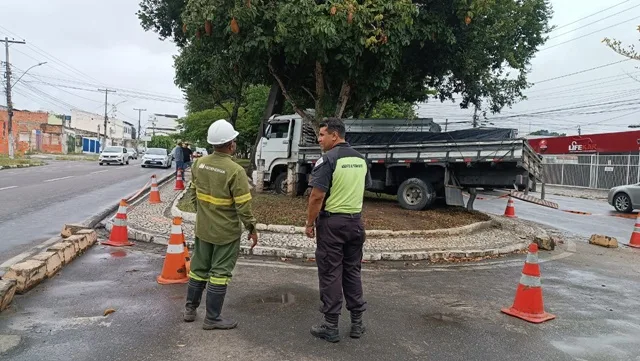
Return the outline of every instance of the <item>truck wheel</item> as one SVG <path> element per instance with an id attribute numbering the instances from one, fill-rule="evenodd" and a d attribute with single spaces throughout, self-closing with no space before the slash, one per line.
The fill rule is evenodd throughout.
<path id="1" fill-rule="evenodd" d="M 403 208 L 411 210 L 422 210 L 431 206 L 436 201 L 436 193 L 432 184 L 426 182 L 418 178 L 409 178 L 401 184 L 398 190 L 397 197 L 398 201 Z"/>
<path id="2" fill-rule="evenodd" d="M 277 194 L 281 194 L 286 195 L 287 193 L 287 174 L 288 173 L 284 172 L 280 174 L 275 178 L 274 187 L 274 188 Z"/>

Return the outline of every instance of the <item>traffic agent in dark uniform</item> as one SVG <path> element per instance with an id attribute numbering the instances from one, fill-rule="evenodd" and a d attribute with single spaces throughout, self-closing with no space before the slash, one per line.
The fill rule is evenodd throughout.
<path id="1" fill-rule="evenodd" d="M 339 342 L 338 322 L 342 307 L 343 291 L 347 307 L 351 315 L 351 338 L 360 338 L 365 330 L 362 320 L 362 315 L 368 304 L 364 301 L 361 279 L 361 264 L 365 239 L 365 231 L 361 216 L 364 192 L 371 184 L 369 168 L 364 156 L 352 148 L 345 140 L 345 125 L 340 119 L 330 118 L 320 126 L 318 141 L 325 154 L 316 163 L 311 175 L 310 184 L 313 188 L 309 200 L 306 234 L 310 239 L 317 235 L 316 261 L 318 269 L 320 296 L 322 302 L 321 311 L 324 315 L 324 323 L 311 327 L 311 333 L 316 337 L 332 342 Z"/>

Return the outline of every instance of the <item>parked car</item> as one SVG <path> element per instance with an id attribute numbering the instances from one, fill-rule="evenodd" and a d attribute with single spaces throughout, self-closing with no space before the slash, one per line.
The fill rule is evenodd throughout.
<path id="1" fill-rule="evenodd" d="M 107 146 L 101 153 L 99 157 L 99 165 L 108 164 L 120 164 L 122 165 L 129 164 L 130 157 L 126 148 L 118 146 Z"/>
<path id="2" fill-rule="evenodd" d="M 145 153 L 141 160 L 141 167 L 160 167 L 169 168 L 172 166 L 173 158 L 164 148 L 148 148 Z"/>
<path id="3" fill-rule="evenodd" d="M 130 159 L 138 159 L 138 152 L 133 148 L 127 148 L 128 153 L 130 157 Z"/>
<path id="4" fill-rule="evenodd" d="M 640 183 L 637 184 L 627 185 L 615 187 L 610 189 L 608 196 L 608 203 L 614 207 L 618 212 L 631 213 L 635 209 L 640 209 Z"/>

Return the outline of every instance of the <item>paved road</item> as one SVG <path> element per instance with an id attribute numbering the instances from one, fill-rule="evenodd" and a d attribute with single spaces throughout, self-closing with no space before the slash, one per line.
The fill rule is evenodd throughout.
<path id="1" fill-rule="evenodd" d="M 62 273 L 25 295 L 16 297 L 9 309 L 0 314 L 0 345 L 18 345 L 0 358 L 12 361 L 48 360 L 52 361 L 171 360 L 259 360 L 263 361 L 302 360 L 308 361 L 347 360 L 381 361 L 392 360 L 591 360 L 638 360 L 640 321 L 636 303 L 640 296 L 640 274 L 637 267 L 639 254 L 627 249 L 605 249 L 578 242 L 573 253 L 560 250 L 540 255 L 547 261 L 541 264 L 546 309 L 558 318 L 538 326 L 500 313 L 501 307 L 511 307 L 525 255 L 483 263 L 451 266 L 396 263 L 365 265 L 364 286 L 369 308 L 364 318 L 369 330 L 361 340 L 347 338 L 348 316 L 341 319 L 342 342 L 331 344 L 312 338 L 308 328 L 320 319 L 316 269 L 298 263 L 266 262 L 259 260 L 241 260 L 231 282 L 223 313 L 240 321 L 239 329 L 229 331 L 202 331 L 202 305 L 196 322 L 188 324 L 181 321 L 186 285 L 159 286 L 155 280 L 162 267 L 165 248 L 140 243 L 125 250 L 96 246 L 64 269 Z M 117 311 L 105 318 L 102 313 L 111 307 Z"/>
<path id="2" fill-rule="evenodd" d="M 581 236 L 586 240 L 593 234 L 603 234 L 615 237 L 622 243 L 627 243 L 633 230 L 635 220 L 612 216 L 617 214 L 606 201 L 575 198 L 552 195 L 548 195 L 546 199 L 559 204 L 559 210 L 549 208 L 515 199 L 516 216 L 523 219 L 533 221 Z M 506 198 L 490 199 L 501 194 L 497 192 L 480 195 L 489 199 L 475 201 L 475 209 L 481 211 L 500 215 L 504 213 L 507 202 Z M 592 215 L 581 215 L 565 212 L 561 210 L 572 210 L 592 213 Z M 540 194 L 532 193 L 534 197 Z"/>
<path id="3" fill-rule="evenodd" d="M 159 177 L 169 172 L 169 170 L 141 168 L 138 161 L 133 160 L 129 166 L 99 166 L 95 161 L 49 161 L 47 165 L 39 167 L 0 171 L 0 234 L 2 238 L 0 242 L 0 264 L 12 257 L 59 232 L 64 223 L 80 222 L 142 187 L 154 172 Z"/>

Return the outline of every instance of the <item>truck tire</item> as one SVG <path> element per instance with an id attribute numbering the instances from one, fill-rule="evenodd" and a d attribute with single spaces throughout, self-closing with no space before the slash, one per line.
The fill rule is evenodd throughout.
<path id="1" fill-rule="evenodd" d="M 274 188 L 276 193 L 286 195 L 287 193 L 287 174 L 288 173 L 284 172 L 276 176 L 274 183 Z"/>
<path id="2" fill-rule="evenodd" d="M 409 178 L 402 183 L 398 189 L 397 196 L 398 201 L 403 208 L 410 210 L 422 210 L 431 206 L 436 201 L 436 193 L 433 185 L 418 178 Z"/>

